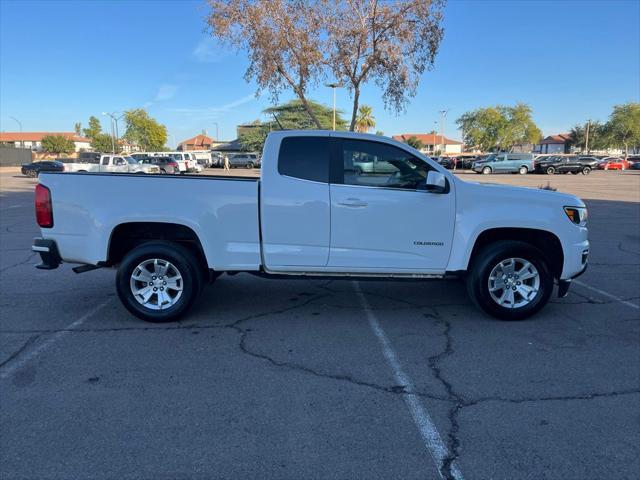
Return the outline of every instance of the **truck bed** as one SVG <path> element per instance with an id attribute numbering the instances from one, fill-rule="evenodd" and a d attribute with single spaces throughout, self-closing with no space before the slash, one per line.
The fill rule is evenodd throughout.
<path id="1" fill-rule="evenodd" d="M 40 183 L 50 189 L 52 197 L 54 228 L 43 230 L 44 238 L 55 240 L 60 249 L 60 256 L 67 262 L 93 264 L 106 261 L 111 233 L 118 225 L 135 222 L 158 222 L 178 224 L 190 228 L 200 239 L 209 267 L 218 270 L 258 270 L 260 266 L 260 245 L 258 200 L 259 182 L 258 178 L 219 176 L 195 176 L 98 173 L 42 173 Z"/>

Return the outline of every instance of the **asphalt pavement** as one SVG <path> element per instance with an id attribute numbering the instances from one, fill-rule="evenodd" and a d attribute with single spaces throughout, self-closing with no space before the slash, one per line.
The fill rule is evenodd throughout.
<path id="1" fill-rule="evenodd" d="M 103 269 L 76 275 L 67 264 L 54 271 L 37 271 L 30 241 L 38 235 L 33 212 L 33 181 L 7 169 L 0 172 L 0 479 L 211 479 L 215 478 L 338 479 L 637 479 L 640 465 L 640 172 L 598 172 L 585 176 L 462 175 L 465 179 L 538 186 L 546 184 L 582 196 L 590 209 L 591 264 L 564 300 L 555 298 L 540 314 L 524 322 L 499 322 L 473 308 L 460 281 L 349 281 L 261 279 L 247 274 L 224 275 L 206 289 L 192 312 L 180 322 L 161 325 L 147 324 L 129 315 L 115 296 L 114 271 Z"/>

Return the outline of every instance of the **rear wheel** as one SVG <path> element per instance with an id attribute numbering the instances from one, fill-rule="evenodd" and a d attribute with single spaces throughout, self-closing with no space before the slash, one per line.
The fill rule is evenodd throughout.
<path id="1" fill-rule="evenodd" d="M 124 257 L 119 267 L 116 278 L 116 286 L 119 297 L 125 307 L 134 315 L 148 322 L 169 322 L 177 319 L 189 309 L 196 299 L 203 284 L 202 268 L 192 253 L 179 243 L 157 241 L 145 243 L 135 248 Z"/>
<path id="2" fill-rule="evenodd" d="M 246 165 L 247 170 L 248 169 L 252 169 L 254 168 L 254 164 L 252 162 L 248 162 Z"/>
<path id="3" fill-rule="evenodd" d="M 486 175 L 487 174 L 491 174 L 492 172 L 492 168 L 487 166 L 482 169 L 482 173 Z"/>
<path id="4" fill-rule="evenodd" d="M 528 168 L 525 166 L 521 166 L 519 169 L 518 173 L 522 175 L 524 175 L 528 173 Z"/>
<path id="5" fill-rule="evenodd" d="M 488 314 L 503 320 L 523 320 L 533 315 L 547 304 L 553 289 L 553 277 L 542 252 L 538 249 L 524 242 L 512 241 L 500 241 L 483 248 L 473 260 L 467 279 L 467 288 L 470 296 L 477 305 Z"/>
<path id="6" fill-rule="evenodd" d="M 554 167 L 550 166 L 546 168 L 546 173 L 550 175 L 555 174 L 556 171 Z"/>
<path id="7" fill-rule="evenodd" d="M 31 178 L 36 178 L 37 176 L 37 172 L 34 170 L 27 170 L 26 175 Z"/>

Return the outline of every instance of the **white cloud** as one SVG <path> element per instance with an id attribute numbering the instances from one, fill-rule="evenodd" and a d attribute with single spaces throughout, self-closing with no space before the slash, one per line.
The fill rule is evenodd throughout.
<path id="1" fill-rule="evenodd" d="M 178 114 L 200 119 L 211 119 L 218 118 L 223 114 L 228 112 L 240 106 L 255 100 L 256 99 L 254 94 L 249 94 L 220 106 L 201 108 L 173 108 L 168 111 Z"/>
<path id="2" fill-rule="evenodd" d="M 159 101 L 164 101 L 172 99 L 176 94 L 179 88 L 177 85 L 169 84 L 163 84 L 159 86 L 159 87 L 154 101 L 158 102 Z"/>
<path id="3" fill-rule="evenodd" d="M 212 38 L 210 37 L 205 37 L 198 42 L 192 53 L 192 56 L 194 60 L 200 63 L 216 63 L 223 60 L 229 56 L 229 50 L 221 45 Z"/>

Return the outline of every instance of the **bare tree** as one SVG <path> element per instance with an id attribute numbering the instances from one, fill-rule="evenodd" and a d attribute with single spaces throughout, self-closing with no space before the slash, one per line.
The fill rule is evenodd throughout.
<path id="1" fill-rule="evenodd" d="M 397 113 L 403 111 L 409 98 L 414 96 L 421 74 L 432 67 L 444 32 L 440 25 L 445 0 L 398 0 L 394 1 L 362 0 L 321 0 L 323 18 L 328 36 L 328 65 L 336 79 L 348 87 L 353 96 L 353 104 L 350 130 L 355 128 L 362 84 L 372 80 L 383 90 L 383 98 L 386 108 Z"/>
<path id="2" fill-rule="evenodd" d="M 432 68 L 443 34 L 441 23 L 445 0 L 209 0 L 210 11 L 207 20 L 212 36 L 239 49 L 248 51 L 250 64 L 245 74 L 245 80 L 255 79 L 260 90 L 268 90 L 275 102 L 284 89 L 291 88 L 301 101 L 317 128 L 321 126 L 309 105 L 307 98 L 308 90 L 329 74 L 348 88 L 354 98 L 349 130 L 355 130 L 362 85 L 372 80 L 382 89 L 386 108 L 398 113 L 404 110 L 409 98 L 414 96 L 421 74 Z"/>
<path id="3" fill-rule="evenodd" d="M 240 50 L 248 50 L 250 64 L 245 74 L 245 80 L 256 79 L 259 91 L 268 90 L 275 104 L 281 91 L 288 87 L 297 95 L 316 127 L 320 129 L 321 125 L 311 108 L 307 99 L 308 89 L 317 83 L 323 75 L 323 59 L 321 35 L 322 23 L 318 17 L 319 9 L 305 0 L 209 0 L 210 10 L 207 21 L 213 36 Z"/>

